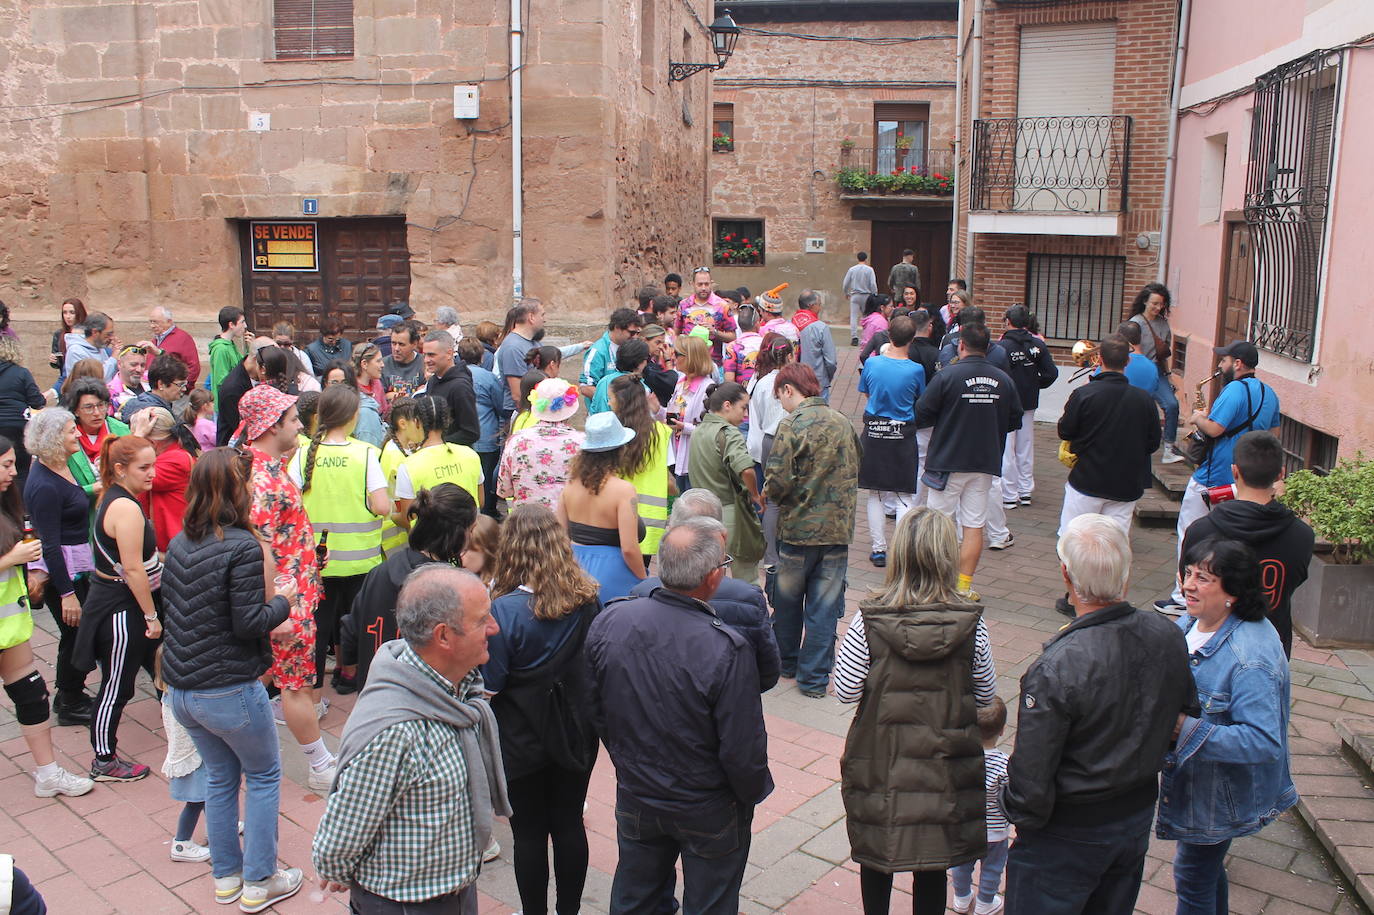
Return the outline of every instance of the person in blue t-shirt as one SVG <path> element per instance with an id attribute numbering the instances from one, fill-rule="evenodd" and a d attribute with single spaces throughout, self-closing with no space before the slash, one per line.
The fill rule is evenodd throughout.
<path id="1" fill-rule="evenodd" d="M 1280 424 L 1280 401 L 1273 388 L 1254 377 L 1260 354 L 1254 344 L 1246 341 L 1238 341 L 1216 349 L 1224 387 L 1209 411 L 1196 410 L 1189 421 L 1198 429 L 1214 439 L 1207 457 L 1197 468 L 1188 483 L 1180 506 L 1177 527 L 1177 542 L 1180 553 L 1185 534 L 1189 526 L 1208 512 L 1209 506 L 1202 496 L 1207 489 L 1233 484 L 1232 457 L 1236 439 L 1246 432 L 1272 430 Z M 1156 609 L 1176 614 L 1183 612 L 1184 602 L 1180 586 L 1176 584 L 1170 599 L 1155 602 Z"/>
<path id="2" fill-rule="evenodd" d="M 1118 328 L 1117 333 L 1124 338 L 1130 347 L 1130 354 L 1124 374 L 1131 385 L 1145 390 L 1153 394 L 1158 385 L 1158 371 L 1153 361 L 1143 354 L 1141 347 L 1141 326 L 1134 322 L 1123 322 Z"/>
<path id="3" fill-rule="evenodd" d="M 914 506 L 918 482 L 919 455 L 915 424 L 914 404 L 926 387 L 925 369 L 920 363 L 909 358 L 909 348 L 915 336 L 915 323 L 906 315 L 892 319 L 888 327 L 889 342 L 884 351 L 864 362 L 858 390 L 867 395 L 858 488 L 869 490 L 868 516 L 872 542 L 871 560 L 875 566 L 886 567 L 885 517 L 884 502 L 896 506 L 897 522 Z"/>

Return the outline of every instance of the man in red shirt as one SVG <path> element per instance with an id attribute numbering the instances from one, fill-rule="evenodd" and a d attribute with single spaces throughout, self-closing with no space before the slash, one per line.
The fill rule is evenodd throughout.
<path id="1" fill-rule="evenodd" d="M 712 348 L 712 358 L 719 365 L 722 360 L 722 345 L 735 340 L 737 325 L 729 310 L 730 302 L 714 293 L 710 269 L 706 267 L 698 267 L 693 274 L 694 294 L 680 301 L 676 332 L 680 335 L 688 334 L 695 326 L 705 326 L 708 330 Z"/>
<path id="2" fill-rule="evenodd" d="M 150 356 L 165 353 L 179 357 L 187 365 L 188 373 L 187 379 L 188 389 L 194 389 L 200 372 L 200 360 L 196 343 L 189 333 L 174 325 L 171 310 L 164 306 L 155 306 L 150 310 L 148 323 L 152 338 L 143 344 L 151 349 Z"/>

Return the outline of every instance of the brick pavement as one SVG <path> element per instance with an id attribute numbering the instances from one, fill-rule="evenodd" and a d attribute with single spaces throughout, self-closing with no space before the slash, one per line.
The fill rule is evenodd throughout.
<path id="1" fill-rule="evenodd" d="M 25 769 L 32 765 L 11 715 L 5 711 L 0 733 L 0 851 L 13 854 L 39 886 L 56 915 L 122 912 L 146 914 L 214 911 L 207 867 L 169 861 L 168 846 L 178 809 L 157 772 L 163 753 L 159 710 L 144 680 L 119 734 L 123 752 L 155 769 L 149 780 L 127 785 L 100 785 L 85 798 L 36 799 Z M 803 698 L 788 680 L 764 696 L 776 790 L 758 809 L 741 905 L 743 913 L 836 914 L 860 912 L 857 867 L 847 860 L 848 846 L 838 788 L 839 760 L 851 710 L 832 699 Z M 1008 513 L 1017 544 L 1003 553 L 986 552 L 974 584 L 983 597 L 998 669 L 998 690 L 1013 712 L 1004 747 L 1012 749 L 1018 677 L 1062 621 L 1050 607 L 1062 588 L 1052 552 L 1064 472 L 1052 455 L 1053 428 L 1043 423 L 1038 430 L 1036 504 Z M 1368 846 L 1374 833 L 1374 794 L 1342 765 L 1333 720 L 1374 715 L 1369 656 L 1362 652 L 1326 652 L 1298 643 L 1293 668 L 1292 768 L 1308 807 L 1330 817 L 1336 841 Z M 1292 811 L 1258 835 L 1234 842 L 1229 865 L 1232 911 L 1248 913 L 1366 913 L 1301 818 Z M 591 783 L 586 820 L 592 853 L 583 911 L 605 913 L 616 855 L 613 770 L 603 752 Z M 304 763 L 286 729 L 281 729 L 284 754 L 280 855 L 284 862 L 309 869 L 309 844 L 324 802 L 305 787 Z M 1131 598 L 1139 605 L 1164 593 L 1173 575 L 1173 529 L 1136 528 Z M 1154 915 L 1172 912 L 1171 842 L 1153 841 L 1137 911 Z M 508 854 L 487 866 L 479 883 L 482 914 L 515 912 L 519 904 Z M 855 543 L 851 548 L 846 615 L 883 574 L 869 564 L 867 530 L 861 505 Z M 60 727 L 54 731 L 60 761 L 80 772 L 91 760 L 86 730 Z M 834 400 L 850 416 L 861 412 L 852 381 L 854 351 L 844 346 Z M 346 912 L 341 899 L 315 906 L 304 893 L 276 908 L 277 912 Z M 51 664 L 55 648 L 50 620 L 40 619 L 34 647 L 45 664 Z M 341 697 L 323 723 L 336 740 L 353 697 Z M 898 877 L 892 912 L 909 911 L 909 877 Z M 497 834 L 509 849 L 509 831 L 502 823 Z"/>

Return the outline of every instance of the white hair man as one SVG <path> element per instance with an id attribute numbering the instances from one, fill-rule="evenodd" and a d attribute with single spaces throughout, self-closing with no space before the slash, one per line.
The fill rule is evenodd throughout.
<path id="1" fill-rule="evenodd" d="M 198 348 L 193 338 L 184 330 L 175 325 L 171 308 L 160 305 L 150 308 L 148 321 L 150 339 L 141 344 L 149 348 L 148 361 L 151 362 L 152 357 L 166 353 L 177 356 L 188 366 L 188 387 L 193 389 L 199 377 L 201 366 Z"/>
<path id="2" fill-rule="evenodd" d="M 313 859 L 322 889 L 351 892 L 352 911 L 370 915 L 403 911 L 477 913 L 476 883 L 483 852 L 490 843 L 493 815 L 509 815 L 495 718 L 484 695 L 478 667 L 488 659 L 487 639 L 499 631 L 485 586 L 472 574 L 441 563 L 428 563 L 410 573 L 397 599 L 396 614 L 400 638 L 381 645 L 342 737 L 338 762 L 339 775 L 313 843 Z"/>
<path id="3" fill-rule="evenodd" d="M 462 340 L 463 336 L 460 324 L 460 317 L 456 309 L 451 306 L 441 306 L 436 309 L 436 315 L 434 324 L 436 328 L 448 332 L 456 344 Z"/>
<path id="4" fill-rule="evenodd" d="M 1007 868 L 1007 912 L 1012 915 L 1133 911 L 1139 890 L 1163 761 L 1181 721 L 1198 704 L 1185 641 L 1179 628 L 1155 610 L 1138 610 L 1125 600 L 1132 555 L 1127 534 L 1118 521 L 1099 513 L 1081 514 L 1066 525 L 1057 546 L 1063 576 L 1078 616 L 1052 639 L 1022 678 L 1017 737 L 1004 796 L 1008 817 L 1018 830 Z"/>
<path id="5" fill-rule="evenodd" d="M 753 646 L 758 669 L 760 692 L 765 692 L 777 684 L 780 672 L 778 648 L 770 620 L 768 604 L 762 590 L 756 585 L 744 580 L 727 576 L 723 578 L 716 590 L 707 600 L 720 619 L 740 632 Z M 705 517 L 721 522 L 723 517 L 722 503 L 714 493 L 701 487 L 685 491 L 676 499 L 665 530 L 670 532 L 693 518 Z M 651 576 L 632 588 L 631 597 L 647 597 L 663 584 L 659 577 Z"/>

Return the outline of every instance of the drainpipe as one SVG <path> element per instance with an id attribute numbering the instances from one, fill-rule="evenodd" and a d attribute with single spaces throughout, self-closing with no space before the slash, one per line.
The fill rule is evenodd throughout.
<path id="1" fill-rule="evenodd" d="M 523 207 L 522 118 L 522 29 L 520 0 L 510 0 L 510 57 L 511 65 L 510 82 L 511 102 L 512 260 L 513 297 L 517 300 L 523 296 Z"/>
<path id="2" fill-rule="evenodd" d="M 1161 236 L 1156 275 L 1156 282 L 1165 283 L 1166 279 L 1170 249 L 1170 236 L 1173 213 L 1172 199 L 1176 175 L 1179 111 L 1191 6 L 1191 0 L 1181 0 L 1170 105 L 1167 140 L 1167 153 L 1161 216 Z"/>
<path id="3" fill-rule="evenodd" d="M 973 33 L 971 42 L 972 48 L 970 104 L 969 123 L 979 118 L 981 111 L 982 65 L 983 15 L 983 0 L 975 0 L 973 12 Z M 974 281 L 974 234 L 970 225 L 966 232 L 966 244 L 965 267 L 963 277 L 972 289 Z M 956 192 L 960 192 L 956 184 Z"/>
<path id="4" fill-rule="evenodd" d="M 949 263 L 949 275 L 951 279 L 958 275 L 958 256 L 959 214 L 962 203 L 963 191 L 960 180 L 961 176 L 960 161 L 963 147 L 961 139 L 964 133 L 962 110 L 963 56 L 964 42 L 963 29 L 965 6 L 964 0 L 959 0 L 956 31 L 955 130 L 953 146 L 953 178 L 955 191 L 951 230 L 951 253 Z"/>

